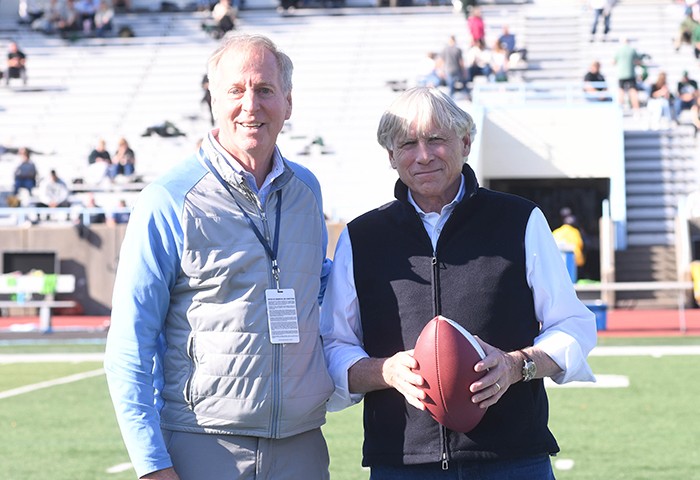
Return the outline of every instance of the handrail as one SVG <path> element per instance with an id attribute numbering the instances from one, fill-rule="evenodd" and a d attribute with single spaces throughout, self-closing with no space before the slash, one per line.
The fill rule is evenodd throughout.
<path id="1" fill-rule="evenodd" d="M 669 281 L 662 281 L 658 282 L 652 281 L 646 282 L 604 282 L 596 284 L 575 284 L 574 287 L 577 292 L 591 292 L 600 291 L 602 295 L 606 292 L 623 291 L 656 291 L 660 290 L 675 291 L 678 293 L 677 300 L 678 309 L 679 329 L 681 334 L 687 333 L 687 324 L 685 312 L 685 307 L 686 293 L 693 290 L 693 283 L 689 281 L 679 281 L 675 282 Z"/>
<path id="2" fill-rule="evenodd" d="M 0 219 L 14 219 L 14 226 L 19 226 L 28 222 L 39 221 L 44 216 L 48 217 L 55 216 L 64 216 L 71 220 L 78 221 L 84 225 L 92 224 L 91 215 L 101 214 L 105 215 L 105 220 L 109 219 L 109 216 L 121 213 L 130 213 L 132 209 L 128 207 L 117 207 L 113 208 L 95 207 L 73 207 L 32 207 L 0 208 Z M 11 223 L 4 226 L 11 226 Z"/>
<path id="3" fill-rule="evenodd" d="M 613 101 L 614 89 L 606 82 L 584 82 L 539 81 L 531 83 L 519 82 L 478 83 L 473 86 L 472 101 L 477 104 L 509 104 L 507 105 L 546 102 L 554 101 L 565 104 L 608 102 Z M 603 88 L 605 90 L 594 92 L 587 92 L 584 87 Z"/>

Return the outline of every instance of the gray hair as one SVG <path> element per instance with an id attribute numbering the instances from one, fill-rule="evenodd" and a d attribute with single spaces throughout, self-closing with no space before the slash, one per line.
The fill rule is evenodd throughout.
<path id="1" fill-rule="evenodd" d="M 419 134 L 424 133 L 431 128 L 447 129 L 453 131 L 459 138 L 463 138 L 467 133 L 472 140 L 476 133 L 476 127 L 471 116 L 457 105 L 450 96 L 435 88 L 425 87 L 414 87 L 403 92 L 396 98 L 382 116 L 380 120 L 377 132 L 377 140 L 380 145 L 387 150 L 393 150 L 397 140 L 408 136 L 411 128 L 415 127 Z"/>
<path id="2" fill-rule="evenodd" d="M 214 86 L 219 82 L 219 69 L 220 61 L 227 52 L 231 51 L 241 55 L 247 55 L 254 50 L 262 48 L 269 50 L 275 56 L 280 74 L 280 80 L 285 94 L 289 94 L 292 90 L 292 82 L 293 64 L 290 58 L 285 53 L 280 50 L 272 40 L 265 36 L 258 34 L 233 34 L 225 37 L 219 46 L 210 56 L 207 63 L 207 73 L 209 81 L 209 87 L 210 91 L 215 91 Z"/>

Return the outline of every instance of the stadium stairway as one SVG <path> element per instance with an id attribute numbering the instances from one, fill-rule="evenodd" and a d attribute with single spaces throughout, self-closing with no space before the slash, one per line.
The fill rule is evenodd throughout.
<path id="1" fill-rule="evenodd" d="M 698 188 L 697 147 L 692 128 L 681 126 L 674 129 L 660 130 L 626 130 L 625 135 L 625 160 L 628 248 L 615 253 L 616 280 L 624 282 L 639 281 L 674 281 L 678 280 L 675 238 L 675 219 L 679 199 Z M 672 291 L 644 291 L 640 292 L 618 292 L 616 298 L 618 306 L 642 308 L 672 308 L 678 304 L 677 294 Z"/>
<path id="2" fill-rule="evenodd" d="M 625 162 L 628 246 L 673 245 L 675 240 L 675 229 L 674 220 L 679 200 L 697 188 L 698 180 L 696 153 L 697 148 L 692 127 L 679 126 L 678 128 L 663 130 L 626 130 L 625 135 Z"/>

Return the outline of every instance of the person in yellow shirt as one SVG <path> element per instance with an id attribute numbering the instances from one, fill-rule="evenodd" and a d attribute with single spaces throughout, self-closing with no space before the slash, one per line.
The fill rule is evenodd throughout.
<path id="1" fill-rule="evenodd" d="M 562 226 L 554 230 L 553 233 L 555 239 L 561 250 L 572 251 L 574 254 L 574 259 L 577 267 L 581 267 L 585 264 L 584 243 L 580 230 L 575 226 L 576 222 L 576 218 L 572 215 L 564 217 Z"/>

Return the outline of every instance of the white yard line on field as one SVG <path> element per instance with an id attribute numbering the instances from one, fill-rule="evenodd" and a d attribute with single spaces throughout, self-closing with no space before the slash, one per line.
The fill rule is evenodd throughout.
<path id="1" fill-rule="evenodd" d="M 96 370 L 85 372 L 38 383 L 27 385 L 2 392 L 0 392 L 0 399 L 8 398 L 42 389 L 64 384 L 76 382 L 84 379 L 102 375 L 105 373 L 103 369 Z"/>
<path id="2" fill-rule="evenodd" d="M 599 346 L 594 348 L 590 355 L 593 356 L 651 356 L 655 357 L 664 356 L 695 355 L 700 355 L 700 345 L 672 346 L 660 346 Z M 37 354 L 0 354 L 0 364 L 13 363 L 69 362 L 102 362 L 104 359 L 104 353 L 39 353 Z"/>
<path id="3" fill-rule="evenodd" d="M 40 353 L 38 354 L 0 354 L 0 364 L 15 363 L 50 363 L 61 362 L 70 363 L 93 362 L 100 362 L 104 361 L 104 353 Z"/>
<path id="4" fill-rule="evenodd" d="M 107 468 L 105 472 L 109 474 L 113 474 L 120 473 L 126 471 L 132 470 L 133 468 L 132 464 L 128 462 L 123 463 L 119 464 Z"/>
<path id="5" fill-rule="evenodd" d="M 590 355 L 593 356 L 650 356 L 654 357 L 669 356 L 700 355 L 700 345 L 687 345 L 683 346 L 600 346 L 594 348 Z"/>

